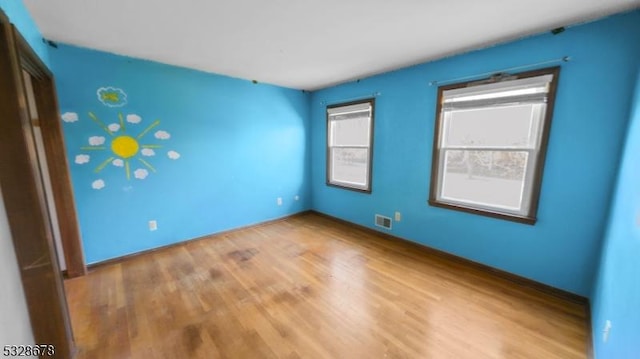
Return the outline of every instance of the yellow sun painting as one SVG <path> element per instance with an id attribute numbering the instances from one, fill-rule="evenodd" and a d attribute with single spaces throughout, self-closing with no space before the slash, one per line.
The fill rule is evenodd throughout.
<path id="1" fill-rule="evenodd" d="M 90 146 L 81 147 L 82 150 L 97 151 L 111 151 L 111 156 L 106 159 L 95 168 L 94 172 L 99 173 L 109 164 L 119 167 L 124 167 L 127 180 L 131 179 L 131 167 L 139 163 L 152 172 L 156 172 L 156 169 L 146 160 L 140 156 L 151 156 L 155 155 L 154 149 L 160 148 L 163 146 L 158 144 L 143 143 L 144 138 L 149 132 L 160 124 L 160 120 L 157 120 L 152 123 L 136 136 L 132 136 L 128 130 L 122 113 L 117 114 L 119 122 L 105 125 L 94 113 L 90 112 L 88 114 L 92 121 L 93 121 L 112 138 L 109 146 L 105 146 L 106 139 L 101 136 L 93 136 L 89 138 L 89 142 Z M 137 124 L 141 122 L 141 118 L 136 115 L 127 115 L 127 122 L 130 124 Z M 134 172 L 134 176 L 139 179 L 143 179 L 148 175 L 148 171 L 144 169 L 139 169 Z M 156 131 L 155 138 L 161 140 L 166 140 L 171 136 L 165 131 Z"/>

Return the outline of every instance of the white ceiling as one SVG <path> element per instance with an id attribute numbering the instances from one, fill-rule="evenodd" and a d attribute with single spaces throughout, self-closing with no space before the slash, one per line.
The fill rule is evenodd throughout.
<path id="1" fill-rule="evenodd" d="M 23 0 L 46 39 L 104 51 L 299 89 L 313 90 L 465 51 L 576 23 L 594 19 L 640 6 L 640 0 L 417 0 L 181 0 Z"/>

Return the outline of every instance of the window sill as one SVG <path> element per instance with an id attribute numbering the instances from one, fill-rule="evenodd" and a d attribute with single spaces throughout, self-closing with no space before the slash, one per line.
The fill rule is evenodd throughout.
<path id="1" fill-rule="evenodd" d="M 453 210 L 480 215 L 493 218 L 511 221 L 531 225 L 535 225 L 537 219 L 534 217 L 529 217 L 503 213 L 463 206 L 440 202 L 430 199 L 427 203 L 431 206 Z"/>
<path id="2" fill-rule="evenodd" d="M 326 182 L 326 186 L 333 187 L 362 193 L 371 194 L 371 189 L 364 189 L 355 187 L 351 187 L 343 185 L 336 183 Z"/>

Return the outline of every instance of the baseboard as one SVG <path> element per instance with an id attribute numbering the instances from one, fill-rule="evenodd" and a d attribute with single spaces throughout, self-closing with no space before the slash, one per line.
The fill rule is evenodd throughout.
<path id="1" fill-rule="evenodd" d="M 589 337 L 588 335 L 587 346 L 587 358 L 589 359 L 593 359 L 595 358 L 593 336 L 593 325 L 591 313 L 591 304 L 592 303 L 588 302 L 585 309 L 586 310 L 587 326 Z"/>
<path id="2" fill-rule="evenodd" d="M 97 269 L 97 268 L 114 264 L 121 263 L 134 258 L 156 252 L 166 250 L 170 248 L 183 246 L 196 241 L 213 238 L 230 234 L 251 228 L 256 228 L 285 220 L 310 213 L 312 210 L 305 210 L 290 215 L 254 224 L 239 227 L 228 230 L 186 240 L 166 245 L 145 250 L 138 252 L 93 263 L 86 266 L 88 271 Z"/>
<path id="3" fill-rule="evenodd" d="M 311 210 L 310 212 L 336 221 L 360 230 L 395 241 L 401 241 L 416 247 L 418 249 L 447 260 L 469 266 L 478 270 L 490 273 L 495 276 L 512 282 L 521 286 L 528 287 L 547 294 L 569 301 L 586 306 L 589 311 L 589 303 L 588 298 L 542 283 L 499 269 L 462 257 L 446 252 L 400 237 L 383 232 L 317 211 Z"/>

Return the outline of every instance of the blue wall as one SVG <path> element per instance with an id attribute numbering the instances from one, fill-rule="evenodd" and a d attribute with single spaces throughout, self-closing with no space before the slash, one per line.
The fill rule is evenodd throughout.
<path id="1" fill-rule="evenodd" d="M 637 77 L 634 106 L 631 112 L 629 128 L 610 218 L 603 248 L 599 272 L 592 298 L 593 341 L 597 359 L 628 359 L 640 357 L 640 186 L 640 70 Z M 611 320 L 611 326 L 608 342 L 603 342 L 603 331 L 606 320 Z"/>
<path id="2" fill-rule="evenodd" d="M 559 35 L 545 34 L 384 74 L 315 92 L 312 97 L 311 124 L 312 203 L 315 210 L 373 228 L 374 213 L 392 216 L 394 211 L 402 212 L 402 221 L 393 224 L 392 234 L 405 238 L 584 296 L 589 296 L 599 256 L 599 251 L 628 116 L 636 69 L 640 58 L 640 42 L 636 40 L 640 29 L 640 10 L 571 28 Z M 431 163 L 437 86 L 429 86 L 429 81 L 451 79 L 559 58 L 570 55 L 573 60 L 562 66 L 541 193 L 537 224 L 533 226 L 432 207 L 427 204 Z M 330 104 L 380 91 L 381 95 L 376 99 L 372 195 L 325 186 L 325 138 L 326 134 L 325 102 Z"/>
<path id="3" fill-rule="evenodd" d="M 48 49 L 48 45 L 44 44 L 41 34 L 31 16 L 21 0 L 0 0 L 0 9 L 8 16 L 10 20 L 16 27 L 45 64 L 50 67 Z"/>
<path id="4" fill-rule="evenodd" d="M 211 74 L 74 47 L 62 45 L 49 51 L 56 78 L 61 112 L 77 114 L 77 122 L 73 115 L 64 115 L 64 130 L 86 259 L 91 263 L 296 213 L 310 208 L 308 124 L 310 95 L 299 91 Z M 144 156 L 142 147 L 131 159 L 129 180 L 123 162 L 105 161 L 112 157 L 120 160 L 110 142 L 125 134 L 135 137 L 139 145 L 161 145 L 153 148 L 154 156 Z M 111 134 L 89 116 L 90 111 L 103 125 L 120 124 L 119 114 L 122 114 L 125 131 L 120 130 Z M 101 87 L 111 91 L 111 101 L 100 102 L 97 92 Z M 149 231 L 149 220 L 157 220 L 159 230 Z M 128 122 L 127 115 L 138 115 L 141 121 Z M 178 159 L 168 158 L 169 150 L 181 155 Z M 88 164 L 83 162 L 82 154 L 90 156 Z M 143 134 L 158 119 L 160 124 Z M 278 207 L 276 197 L 281 197 L 284 203 Z M 90 137 L 95 137 L 94 147 L 89 144 Z"/>

